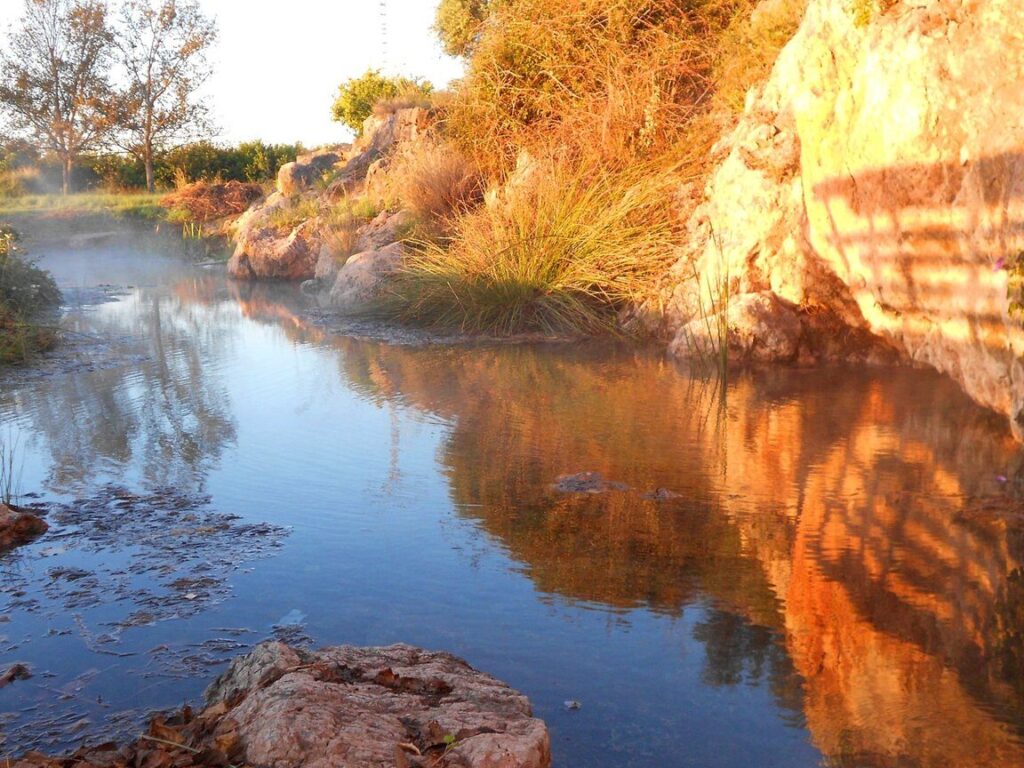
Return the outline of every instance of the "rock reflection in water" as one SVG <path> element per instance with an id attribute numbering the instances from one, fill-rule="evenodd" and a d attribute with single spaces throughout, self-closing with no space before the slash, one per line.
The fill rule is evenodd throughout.
<path id="1" fill-rule="evenodd" d="M 992 766 L 1024 764 L 1021 670 L 1021 541 L 1003 520 L 977 522 L 959 515 L 974 497 L 1003 493 L 997 476 L 1012 471 L 1020 456 L 997 420 L 969 404 L 949 382 L 931 375 L 887 377 L 846 371 L 750 375 L 731 384 L 724 407 L 717 407 L 714 388 L 647 356 L 549 349 L 414 351 L 345 344 L 346 371 L 356 383 L 409 400 L 453 421 L 444 456 L 454 501 L 505 546 L 543 592 L 624 609 L 640 605 L 672 614 L 701 599 L 715 606 L 695 637 L 707 647 L 705 681 L 720 686 L 768 676 L 780 704 L 802 712 L 817 747 L 836 765 Z M 563 496 L 549 487 L 559 474 L 592 470 L 641 491 L 665 486 L 683 498 L 658 502 L 635 492 Z"/>

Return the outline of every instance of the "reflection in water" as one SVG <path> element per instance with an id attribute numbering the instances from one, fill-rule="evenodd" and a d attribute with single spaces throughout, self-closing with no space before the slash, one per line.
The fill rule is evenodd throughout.
<path id="1" fill-rule="evenodd" d="M 444 455 L 454 500 L 507 547 L 542 591 L 623 608 L 640 605 L 671 614 L 704 597 L 717 606 L 694 634 L 707 647 L 705 682 L 728 686 L 768 674 L 780 704 L 802 710 L 816 746 L 837 765 L 1024 765 L 1018 730 L 1022 724 L 1020 668 L 1022 630 L 1020 542 L 999 522 L 978 522 L 959 515 L 973 497 L 997 491 L 996 476 L 1015 460 L 1015 449 L 996 420 L 972 407 L 948 382 L 930 375 L 883 378 L 856 372 L 759 374 L 734 381 L 722 412 L 706 397 L 710 390 L 659 361 L 557 349 L 407 351 L 379 347 L 356 381 L 389 377 L 386 389 L 454 420 Z M 594 470 L 642 491 L 664 486 L 682 494 L 682 501 L 653 501 L 638 493 L 611 493 L 600 497 L 555 495 L 549 485 L 561 473 Z"/>
<path id="2" fill-rule="evenodd" d="M 76 376 L 55 376 L 39 383 L 32 395 L 39 402 L 32 412 L 35 429 L 45 434 L 53 459 L 50 487 L 57 492 L 68 491 L 104 472 L 108 467 L 130 463 L 135 453 L 144 483 L 151 487 L 167 484 L 189 488 L 201 487 L 201 477 L 207 463 L 216 461 L 224 445 L 235 439 L 228 392 L 206 363 L 218 355 L 218 335 L 203 331 L 214 325 L 208 312 L 194 305 L 185 310 L 176 298 L 143 290 L 126 305 L 104 305 L 98 309 L 105 332 L 128 338 L 130 364 L 110 367 L 87 378 Z M 76 325 L 75 332 L 92 334 L 94 318 L 87 315 Z"/>
<path id="3" fill-rule="evenodd" d="M 257 513 L 298 529 L 271 575 L 240 592 L 217 628 L 271 610 L 275 619 L 297 605 L 331 614 L 313 635 L 319 643 L 362 637 L 366 624 L 385 627 L 374 639 L 456 638 L 465 653 L 496 663 L 512 643 L 529 648 L 536 676 L 522 675 L 527 694 L 548 696 L 547 680 L 566 675 L 567 659 L 581 659 L 574 689 L 538 705 L 554 726 L 556 755 L 591 765 L 668 764 L 678 757 L 678 729 L 695 723 L 715 745 L 693 756 L 725 765 L 749 765 L 750 754 L 729 753 L 730 734 L 785 746 L 779 735 L 742 732 L 764 708 L 812 743 L 830 765 L 1024 766 L 1024 541 L 1006 520 L 970 511 L 1004 492 L 998 475 L 1014 476 L 1021 457 L 998 419 L 973 407 L 947 380 L 922 372 L 776 371 L 739 376 L 722 402 L 714 384 L 692 377 L 657 355 L 602 346 L 398 346 L 331 335 L 307 322 L 288 287 L 240 285 L 180 265 L 120 299 L 72 315 L 77 331 L 119 341 L 122 360 L 83 375 L 46 377 L 0 391 L 0 414 L 17 421 L 43 447 L 51 491 L 62 493 L 125 475 L 138 484 L 209 490 L 214 504 L 254 502 L 246 486 L 266 478 L 262 493 L 279 493 Z M 551 485 L 559 475 L 593 470 L 632 489 L 600 495 L 558 494 Z M 581 626 L 597 612 L 615 629 L 566 642 L 565 615 Z M 472 531 L 471 557 L 444 537 L 448 508 Z M 731 697 L 735 720 L 707 725 L 708 693 Z M 560 701 L 578 694 L 587 701 L 570 720 L 559 720 Z M 506 556 L 499 575 L 480 569 L 481 552 Z M 622 710 L 605 710 L 599 697 L 621 698 Z M 627 677 L 636 677 L 649 689 L 629 692 Z M 654 640 L 660 632 L 670 636 L 669 652 Z M 330 608 L 298 602 L 312 594 Z M 693 659 L 700 665 L 692 679 L 683 674 Z M 335 458 L 354 437 L 359 448 Z M 188 625 L 190 642 L 208 638 Z M 492 608 L 509 623 L 485 620 Z M 647 699 L 679 709 L 661 713 Z"/>

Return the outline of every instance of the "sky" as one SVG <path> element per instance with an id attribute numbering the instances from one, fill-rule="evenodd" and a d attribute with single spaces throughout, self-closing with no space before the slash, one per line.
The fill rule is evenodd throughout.
<path id="1" fill-rule="evenodd" d="M 198 0 L 204 12 L 217 18 L 220 38 L 210 57 L 215 72 L 203 90 L 220 129 L 219 140 L 230 143 L 258 138 L 273 143 L 301 142 L 310 147 L 350 139 L 347 129 L 331 120 L 330 108 L 340 82 L 376 67 L 388 73 L 424 77 L 440 88 L 461 74 L 461 63 L 443 54 L 431 30 L 436 0 L 288 0 L 274 3 L 251 0 Z M 5 38 L 10 25 L 18 20 L 25 0 L 0 0 L 0 32 Z"/>

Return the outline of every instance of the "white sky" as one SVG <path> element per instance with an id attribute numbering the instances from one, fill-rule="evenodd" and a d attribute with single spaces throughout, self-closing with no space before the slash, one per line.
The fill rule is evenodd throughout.
<path id="1" fill-rule="evenodd" d="M 257 138 L 276 143 L 300 141 L 309 146 L 348 139 L 347 129 L 330 119 L 330 107 L 340 82 L 363 73 L 369 66 L 390 73 L 425 77 L 440 88 L 461 74 L 461 63 L 442 54 L 430 28 L 437 0 L 291 0 L 268 2 L 253 0 L 199 0 L 204 12 L 217 18 L 220 38 L 211 56 L 215 72 L 205 90 L 221 132 L 220 139 L 230 143 Z M 24 0 L 0 0 L 0 33 L 5 39 L 9 26 L 20 17 Z M 387 28 L 387 46 L 383 45 L 382 14 Z"/>

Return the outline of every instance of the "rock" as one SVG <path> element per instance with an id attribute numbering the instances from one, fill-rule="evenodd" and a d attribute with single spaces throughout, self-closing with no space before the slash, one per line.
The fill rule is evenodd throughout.
<path id="1" fill-rule="evenodd" d="M 691 276 L 728 274 L 733 298 L 771 293 L 795 309 L 802 325 L 800 360 L 842 357 L 838 339 L 849 341 L 848 356 L 866 360 L 895 353 L 949 374 L 978 402 L 1009 416 L 1016 436 L 1024 439 L 1024 327 L 1010 312 L 1008 261 L 1024 250 L 1024 88 L 1024 5 L 1016 1 L 899 3 L 885 13 L 876 6 L 869 22 L 857 21 L 849 3 L 811 0 L 799 30 L 780 54 L 768 81 L 750 92 L 740 123 L 713 149 L 719 159 L 704 192 L 704 201 L 688 220 L 689 241 L 662 300 L 674 352 L 683 352 L 679 331 L 699 317 L 700 304 L 709 305 Z M 744 346 L 788 359 L 792 334 L 787 320 L 782 337 Z M 819 325 L 839 331 L 830 334 L 807 332 L 808 318 L 818 320 L 823 312 L 835 318 Z M 778 333 L 777 323 L 755 321 L 750 332 Z M 879 340 L 879 350 L 866 349 L 868 334 Z"/>
<path id="2" fill-rule="evenodd" d="M 353 312 L 362 310 L 380 299 L 389 277 L 395 273 L 402 263 L 403 247 L 400 243 L 393 243 L 378 250 L 365 251 L 351 256 L 340 270 L 330 293 L 330 303 L 335 309 L 345 312 Z"/>
<path id="3" fill-rule="evenodd" d="M 299 652 L 280 642 L 271 641 L 260 644 L 247 655 L 234 659 L 227 670 L 206 689 L 205 697 L 209 705 L 227 702 L 248 691 L 260 688 L 280 678 L 290 670 L 297 668 L 303 663 Z"/>
<path id="4" fill-rule="evenodd" d="M 371 168 L 376 166 L 375 176 L 380 176 L 385 166 L 383 162 L 399 145 L 415 142 L 426 134 L 435 119 L 429 110 L 418 108 L 407 108 L 383 116 L 373 115 L 365 121 L 362 133 L 353 148 L 350 158 L 328 190 L 328 196 L 338 198 L 351 194 L 364 185 Z"/>
<path id="5" fill-rule="evenodd" d="M 357 233 L 357 251 L 379 250 L 404 238 L 416 220 L 415 214 L 408 210 L 400 210 L 396 212 L 383 211 L 367 224 L 359 229 Z"/>
<path id="6" fill-rule="evenodd" d="M 239 235 L 234 253 L 228 263 L 228 274 L 235 279 L 272 279 L 301 281 L 314 277 L 318 255 L 321 247 L 318 224 L 314 219 L 304 222 L 288 234 L 284 235 L 274 228 L 257 226 L 252 226 Z"/>
<path id="7" fill-rule="evenodd" d="M 796 312 L 771 291 L 752 294 L 744 294 L 726 310 L 726 333 L 729 360 L 736 362 L 793 362 L 799 352 L 802 330 L 801 322 Z M 702 318 L 692 321 L 678 332 L 670 348 L 671 353 L 680 357 L 716 357 L 719 340 L 717 336 L 721 321 L 720 314 L 706 319 Z"/>
<path id="8" fill-rule="evenodd" d="M 296 651 L 277 642 L 257 647 L 248 657 L 236 661 L 210 689 L 210 706 L 227 709 L 213 733 L 214 742 L 224 746 L 234 762 L 278 768 L 301 765 L 307 768 L 333 768 L 404 765 L 466 766 L 470 768 L 543 768 L 550 765 L 549 735 L 543 722 L 534 718 L 527 698 L 450 654 L 428 652 L 404 644 L 378 648 L 335 647 L 312 653 Z"/>
<path id="9" fill-rule="evenodd" d="M 526 697 L 450 654 L 430 652 L 403 644 L 380 648 L 333 647 L 312 653 L 269 641 L 233 663 L 207 691 L 207 706 L 197 715 L 189 706 L 174 715 L 154 717 L 145 734 L 132 744 L 84 746 L 71 755 L 54 759 L 32 751 L 11 764 L 15 768 L 121 768 L 187 766 L 193 768 L 223 768 L 232 764 L 275 768 L 549 768 L 550 742 L 546 724 L 534 717 Z"/>
<path id="10" fill-rule="evenodd" d="M 48 530 L 48 525 L 39 517 L 29 512 L 0 503 L 0 552 L 22 545 L 43 534 Z"/>
<path id="11" fill-rule="evenodd" d="M 32 675 L 31 671 L 25 664 L 17 663 L 8 668 L 3 674 L 0 674 L 0 688 L 5 687 L 14 681 L 31 679 Z"/>
<path id="12" fill-rule="evenodd" d="M 554 490 L 560 493 L 574 493 L 597 494 L 613 491 L 627 491 L 631 490 L 629 486 L 620 482 L 608 481 L 604 476 L 597 472 L 582 472 L 580 473 L 559 476 L 553 486 Z"/>
<path id="13" fill-rule="evenodd" d="M 279 170 L 277 180 L 277 191 L 285 197 L 290 197 L 307 191 L 332 168 L 342 159 L 340 155 L 332 151 L 324 151 L 305 156 L 299 160 L 283 165 Z"/>
<path id="14" fill-rule="evenodd" d="M 354 250 L 356 254 L 383 250 L 388 246 L 400 240 L 410 229 L 416 217 L 410 211 L 402 210 L 395 213 L 384 210 L 371 221 L 358 229 L 356 233 Z M 324 244 L 319 253 L 314 275 L 318 282 L 317 290 L 333 288 L 344 265 L 351 258 L 346 254 L 337 254 L 329 244 Z"/>

